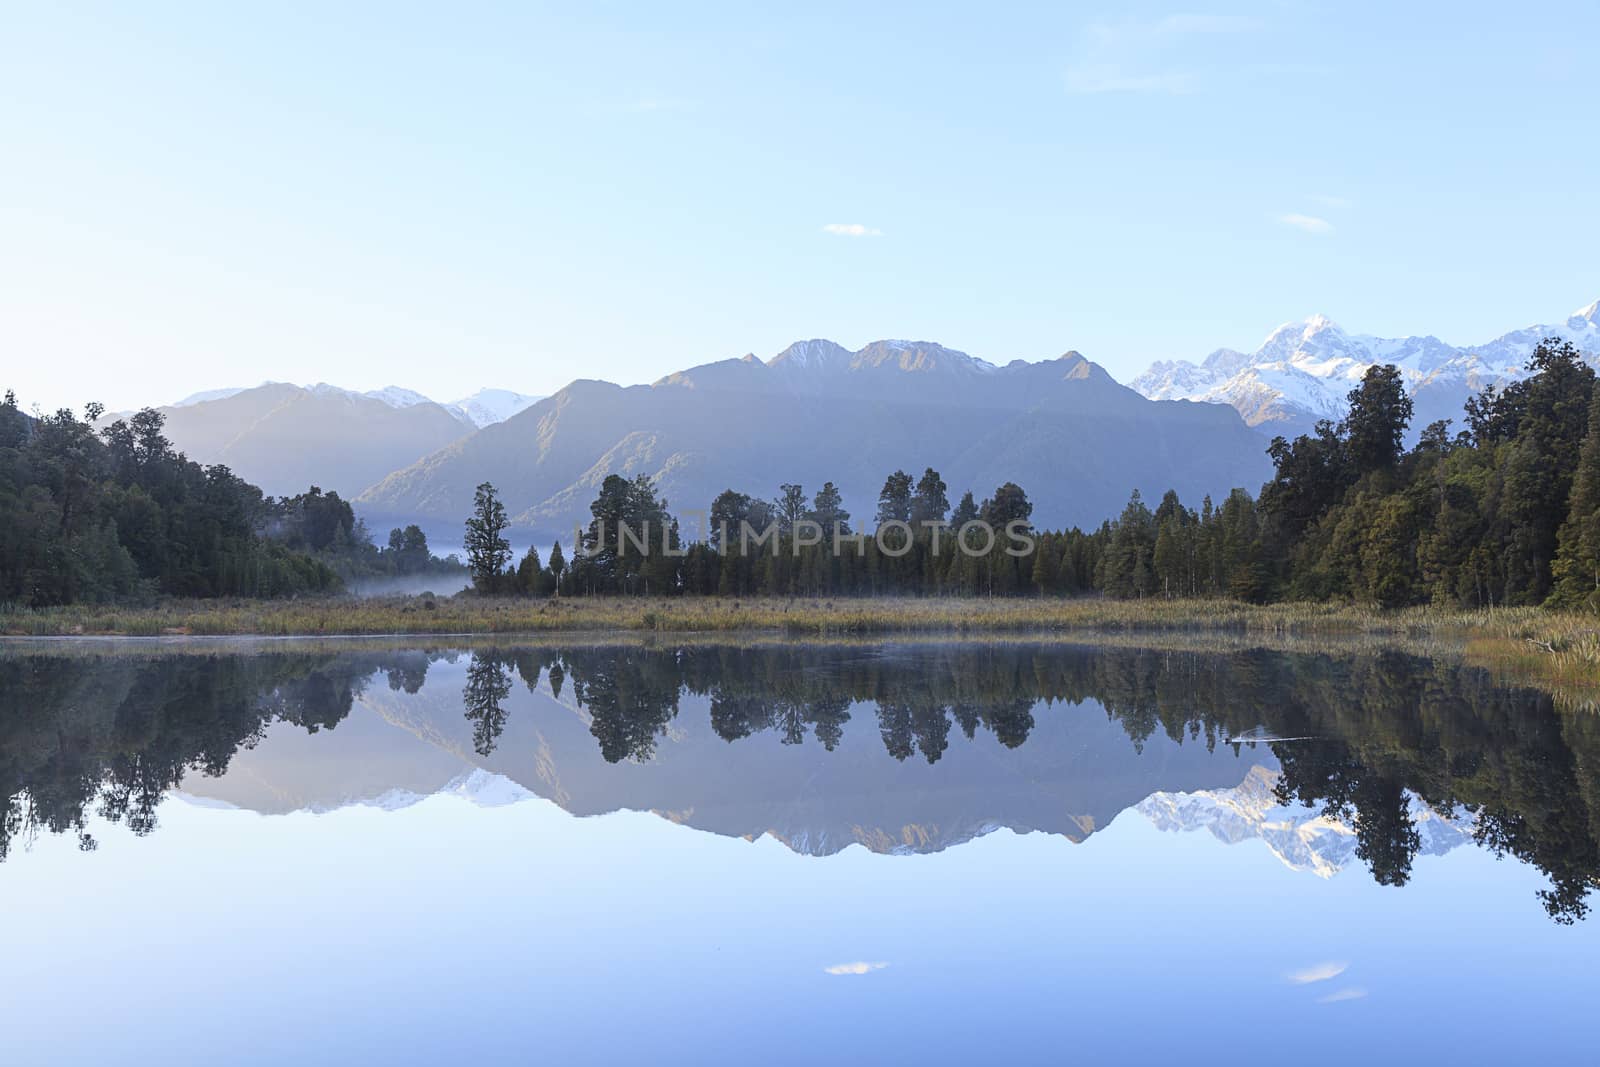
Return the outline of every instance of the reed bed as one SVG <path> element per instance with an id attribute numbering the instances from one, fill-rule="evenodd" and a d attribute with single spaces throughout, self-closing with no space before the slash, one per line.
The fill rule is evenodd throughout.
<path id="1" fill-rule="evenodd" d="M 1008 598 L 570 598 L 542 600 L 421 595 L 374 598 L 311 598 L 276 601 L 172 600 L 144 606 L 75 606 L 35 609 L 0 606 L 0 634 L 9 637 L 115 636 L 120 637 L 235 636 L 276 637 L 504 637 L 561 633 L 642 637 L 654 634 L 740 639 L 849 638 L 897 636 L 1016 637 L 1172 637 L 1213 635 L 1270 645 L 1321 638 L 1447 649 L 1510 680 L 1551 689 L 1570 707 L 1600 707 L 1600 619 L 1525 607 L 1465 612 L 1425 608 L 1385 611 L 1356 605 L 1296 603 L 1257 606 L 1221 599 L 1117 601 L 1104 599 Z"/>
<path id="2" fill-rule="evenodd" d="M 1422 612 L 1383 613 L 1349 606 L 1310 604 L 1254 606 L 1226 600 L 1131 601 L 1010 598 L 578 598 L 542 599 L 413 596 L 378 598 L 326 598 L 273 601 L 169 601 L 141 607 L 83 605 L 43 609 L 0 609 L 0 634 L 11 636 L 115 635 L 120 636 L 211 635 L 318 636 L 408 634 L 504 634 L 573 631 L 735 632 L 768 630 L 799 634 L 1134 632 L 1205 630 L 1263 634 L 1368 633 L 1420 636 L 1435 631 L 1444 617 Z"/>

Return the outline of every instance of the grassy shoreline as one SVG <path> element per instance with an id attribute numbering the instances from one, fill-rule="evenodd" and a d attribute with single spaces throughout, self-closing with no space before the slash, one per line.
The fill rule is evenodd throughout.
<path id="1" fill-rule="evenodd" d="M 0 609 L 0 635 L 11 637 L 125 636 L 263 636 L 267 637 L 536 635 L 563 632 L 650 634 L 774 634 L 816 637 L 918 635 L 1094 636 L 1223 633 L 1253 638 L 1364 637 L 1400 641 L 1426 639 L 1449 642 L 1468 660 L 1541 685 L 1577 689 L 1600 688 L 1600 619 L 1525 607 L 1467 612 L 1420 608 L 1390 611 L 1336 604 L 1251 605 L 1229 600 L 1141 600 L 990 598 L 815 598 L 570 598 L 558 600 L 388 597 L 303 599 L 278 601 L 167 601 L 146 608 L 84 605 L 46 609 Z"/>

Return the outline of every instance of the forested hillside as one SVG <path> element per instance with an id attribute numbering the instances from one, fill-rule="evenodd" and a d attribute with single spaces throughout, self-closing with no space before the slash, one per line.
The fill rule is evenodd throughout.
<path id="1" fill-rule="evenodd" d="M 67 408 L 38 418 L 22 413 L 10 392 L 0 404 L 0 603 L 36 606 L 164 595 L 201 598 L 225 596 L 269 597 L 340 589 L 343 577 L 416 572 L 447 565 L 431 558 L 420 529 L 396 530 L 385 550 L 375 548 L 346 502 L 315 487 L 297 496 L 274 500 L 221 465 L 201 466 L 175 451 L 163 432 L 163 415 L 149 409 L 95 431 L 102 409 L 92 403 L 81 420 Z"/>
<path id="2" fill-rule="evenodd" d="M 1472 398 L 1458 432 L 1443 420 L 1425 427 L 1415 448 L 1403 448 L 1413 407 L 1395 367 L 1373 366 L 1350 395 L 1348 417 L 1290 441 L 1279 437 L 1268 447 L 1275 473 L 1257 497 L 1238 487 L 1219 503 L 1206 496 L 1196 510 L 1169 490 L 1153 510 L 1136 490 L 1120 515 L 1095 529 L 1038 530 L 1029 525 L 1034 505 L 1024 487 L 1006 482 L 980 503 L 968 491 L 952 509 L 945 480 L 930 466 L 918 479 L 897 470 L 886 479 L 873 522 L 859 525 L 884 534 L 857 538 L 831 481 L 809 499 L 800 484 L 784 484 L 772 501 L 730 489 L 716 498 L 707 530 L 691 543 L 647 477 L 605 479 L 575 557 L 542 564 L 535 553 L 507 573 L 479 569 L 479 587 L 503 592 L 626 593 L 1007 595 L 1230 596 L 1245 600 L 1346 600 L 1391 607 L 1427 603 L 1459 607 L 1543 604 L 1594 607 L 1600 587 L 1600 411 L 1593 372 L 1572 345 L 1552 338 L 1535 349 L 1523 379 Z M 1026 545 L 1003 536 L 986 552 L 987 535 L 969 522 L 1000 532 L 1019 521 L 1028 532 Z M 776 531 L 764 541 L 731 535 L 745 526 Z M 620 534 L 621 526 L 649 533 L 647 551 Z M 800 523 L 814 522 L 830 533 L 813 544 Z"/>

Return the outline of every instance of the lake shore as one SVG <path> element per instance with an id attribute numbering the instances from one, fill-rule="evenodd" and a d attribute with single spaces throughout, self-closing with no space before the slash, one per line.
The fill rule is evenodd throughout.
<path id="1" fill-rule="evenodd" d="M 145 607 L 77 605 L 57 608 L 0 610 L 0 635 L 11 637 L 122 636 L 263 636 L 268 637 L 529 635 L 568 632 L 650 634 L 770 634 L 819 637 L 912 634 L 1050 636 L 1228 634 L 1262 638 L 1365 637 L 1382 640 L 1435 639 L 1458 645 L 1467 659 L 1549 686 L 1600 687 L 1600 622 L 1591 616 L 1521 608 L 1465 612 L 1423 608 L 1383 611 L 1351 605 L 1295 603 L 1258 606 L 1220 599 L 1119 601 L 1100 599 L 1010 598 L 572 598 L 550 599 L 407 596 L 376 598 L 308 598 L 272 601 L 226 600 L 172 600 Z"/>

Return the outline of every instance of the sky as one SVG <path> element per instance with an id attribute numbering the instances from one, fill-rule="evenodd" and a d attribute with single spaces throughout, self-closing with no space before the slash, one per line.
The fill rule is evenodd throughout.
<path id="1" fill-rule="evenodd" d="M 1080 351 L 1126 381 L 1156 359 L 1201 357 L 1218 346 L 1252 349 L 1277 324 L 1321 312 L 1355 332 L 1479 342 L 1530 323 L 1558 321 L 1600 295 L 1596 205 L 1599 6 L 1590 3 L 932 4 L 514 4 L 32 5 L 0 0 L 0 386 L 45 409 L 99 400 L 116 410 L 264 380 L 406 387 L 449 401 L 487 385 L 545 394 L 580 376 L 643 383 L 684 367 L 824 336 L 853 347 L 884 337 L 933 340 L 1000 363 Z"/>

